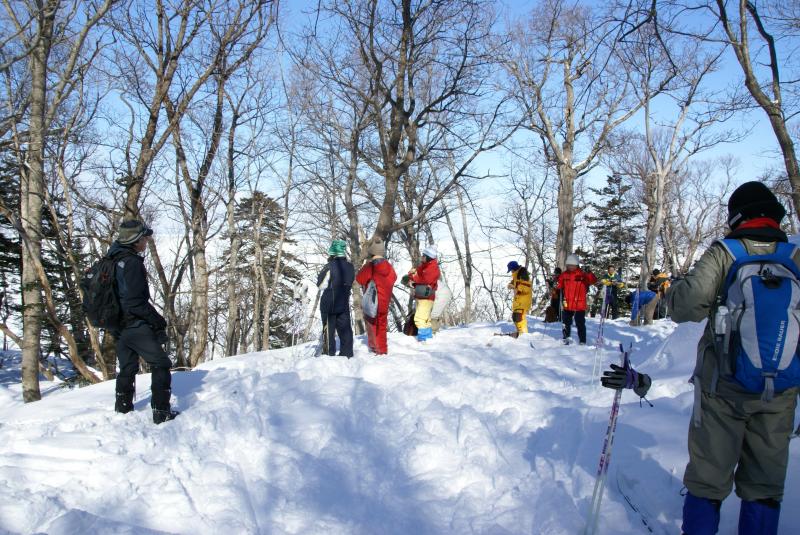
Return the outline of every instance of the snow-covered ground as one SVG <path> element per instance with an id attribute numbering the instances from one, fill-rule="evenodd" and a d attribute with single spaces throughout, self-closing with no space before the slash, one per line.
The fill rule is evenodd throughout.
<path id="1" fill-rule="evenodd" d="M 183 412 L 176 420 L 157 427 L 149 419 L 149 376 L 139 376 L 135 414 L 114 414 L 112 382 L 70 391 L 55 390 L 39 403 L 20 405 L 4 390 L 0 412 L 0 532 L 64 534 L 228 533 L 367 534 L 579 534 L 589 505 L 613 393 L 589 382 L 595 353 L 591 347 L 561 346 L 557 325 L 530 320 L 532 334 L 518 340 L 490 335 L 505 325 L 482 325 L 444 330 L 425 346 L 401 335 L 391 335 L 389 357 L 368 356 L 364 341 L 357 338 L 356 358 L 314 357 L 311 345 L 217 360 L 173 376 L 174 405 Z M 686 436 L 692 400 L 689 378 L 701 325 L 664 322 L 636 329 L 620 320 L 606 324 L 605 346 L 599 351 L 604 367 L 619 360 L 618 343 L 633 343 L 633 364 L 656 378 L 650 397 L 655 407 L 641 406 L 633 393 L 625 391 L 599 527 L 602 534 L 640 534 L 648 531 L 623 494 L 648 518 L 654 533 L 677 533 L 680 525 L 682 474 L 687 459 Z M 800 498 L 800 442 L 793 441 L 787 485 L 787 504 Z M 735 533 L 739 501 L 734 495 L 724 502 L 720 534 Z M 800 525 L 800 509 L 784 506 L 780 533 L 794 533 Z M 589 319 L 589 340 L 596 338 L 597 322 Z"/>

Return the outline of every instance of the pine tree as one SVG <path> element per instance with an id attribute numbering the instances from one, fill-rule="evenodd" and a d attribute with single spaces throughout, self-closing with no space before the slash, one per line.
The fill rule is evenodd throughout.
<path id="1" fill-rule="evenodd" d="M 21 253 L 19 236 L 8 219 L 0 215 L 0 295 L 0 319 L 2 323 L 8 324 L 10 316 L 21 314 L 20 291 Z M 19 176 L 18 169 L 4 157 L 0 162 L 0 197 L 5 206 L 13 212 L 17 212 L 19 207 Z M 4 335 L 4 349 L 8 341 Z"/>
<path id="2" fill-rule="evenodd" d="M 635 267 L 640 264 L 643 244 L 642 221 L 642 210 L 631 198 L 629 192 L 633 186 L 624 182 L 621 176 L 608 175 L 606 186 L 600 189 L 590 188 L 593 193 L 599 197 L 598 202 L 592 202 L 591 205 L 596 215 L 587 216 L 588 226 L 595 238 L 595 250 L 593 262 L 599 273 L 609 265 L 616 266 L 622 277 L 627 278 L 629 274 L 635 274 Z"/>
<path id="3" fill-rule="evenodd" d="M 267 286 L 272 287 L 273 267 L 275 263 L 277 251 L 276 245 L 280 235 L 280 225 L 283 218 L 283 208 L 273 199 L 261 192 L 255 192 L 253 196 L 240 200 L 234 211 L 237 230 L 242 240 L 236 266 L 231 270 L 228 261 L 231 251 L 227 248 L 223 251 L 222 258 L 225 265 L 219 282 L 221 287 L 225 286 L 229 277 L 235 277 L 239 304 L 239 319 L 244 336 L 262 327 L 263 319 L 254 315 L 256 309 L 254 301 L 262 295 L 258 283 L 258 277 L 264 276 Z M 286 249 L 293 244 L 294 240 L 286 239 L 282 256 L 282 267 L 270 314 L 270 329 L 271 347 L 287 347 L 291 340 L 292 311 L 294 286 L 302 278 L 299 262 L 296 256 Z M 260 243 L 263 257 L 261 266 L 256 265 L 256 224 L 260 227 Z M 222 240 L 229 241 L 230 236 L 226 231 L 222 236 Z M 235 317 L 227 320 L 234 321 Z"/>
<path id="4" fill-rule="evenodd" d="M 93 356 L 88 341 L 77 285 L 66 256 L 66 252 L 57 236 L 57 228 L 48 209 L 42 212 L 43 247 L 42 252 L 42 264 L 51 286 L 59 320 L 63 323 L 70 325 L 81 355 L 86 360 L 91 360 Z M 0 313 L 1 320 L 7 323 L 9 318 L 21 314 L 22 306 L 20 301 L 21 241 L 18 233 L 7 218 L 0 216 L 0 293 L 4 293 Z M 0 160 L 0 195 L 4 204 L 13 212 L 19 212 L 19 170 L 15 160 L 7 156 Z M 62 346 L 63 342 L 53 326 L 48 323 L 45 316 L 42 328 L 42 352 L 46 355 L 63 355 L 67 350 Z M 62 226 L 65 226 L 66 217 L 57 206 L 56 214 Z M 70 248 L 75 251 L 82 251 L 82 243 L 69 243 Z M 58 199 L 53 197 L 52 201 L 58 203 Z"/>

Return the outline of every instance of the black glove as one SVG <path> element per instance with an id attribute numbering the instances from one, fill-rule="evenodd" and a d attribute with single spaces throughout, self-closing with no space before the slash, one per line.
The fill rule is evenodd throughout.
<path id="1" fill-rule="evenodd" d="M 601 382 L 604 387 L 617 390 L 625 388 L 629 389 L 633 389 L 636 394 L 643 398 L 647 393 L 651 384 L 651 379 L 647 374 L 639 373 L 630 367 L 622 367 L 615 364 L 611 364 L 611 370 L 603 372 L 603 377 L 601 377 Z"/>
<path id="2" fill-rule="evenodd" d="M 164 346 L 169 343 L 169 337 L 166 331 L 167 330 L 162 329 L 155 332 L 158 344 Z"/>

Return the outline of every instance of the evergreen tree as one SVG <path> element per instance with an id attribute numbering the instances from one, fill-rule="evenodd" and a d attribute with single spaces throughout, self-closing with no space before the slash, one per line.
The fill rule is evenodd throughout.
<path id="1" fill-rule="evenodd" d="M 10 317 L 21 314 L 20 291 L 21 253 L 19 236 L 9 220 L 0 214 L 0 295 L 0 322 L 8 324 Z M 6 207 L 15 213 L 19 211 L 19 174 L 17 168 L 8 157 L 4 156 L 0 160 L 0 198 Z M 4 349 L 7 342 L 4 335 Z"/>
<path id="2" fill-rule="evenodd" d="M 76 281 L 68 260 L 66 251 L 58 238 L 57 231 L 50 211 L 46 209 L 42 214 L 43 245 L 42 250 L 42 264 L 50 283 L 59 321 L 70 326 L 82 357 L 89 360 L 93 357 L 89 344 Z M 21 240 L 17 231 L 8 219 L 0 215 L 0 290 L 3 296 L 0 318 L 7 323 L 9 318 L 21 314 L 22 306 L 20 301 L 21 247 Z M 0 195 L 4 204 L 14 213 L 19 212 L 19 170 L 16 161 L 8 154 L 0 159 Z M 62 345 L 63 341 L 44 315 L 42 329 L 42 353 L 46 355 L 62 355 L 67 351 Z M 62 226 L 66 225 L 66 218 L 57 206 L 56 215 Z M 74 251 L 82 251 L 82 243 L 67 244 Z M 50 199 L 58 205 L 59 199 L 54 196 Z"/>
<path id="3" fill-rule="evenodd" d="M 622 277 L 630 280 L 629 275 L 639 276 L 634 268 L 640 264 L 643 244 L 642 219 L 642 210 L 631 198 L 629 192 L 633 186 L 624 182 L 621 176 L 609 175 L 606 186 L 600 189 L 590 188 L 591 191 L 599 197 L 598 202 L 590 203 L 595 213 L 586 217 L 595 240 L 595 252 L 593 260 L 599 276 L 610 265 L 615 265 Z"/>
<path id="4" fill-rule="evenodd" d="M 255 317 L 257 309 L 255 300 L 260 299 L 262 304 L 264 296 L 258 278 L 263 277 L 268 288 L 273 286 L 273 272 L 284 214 L 282 206 L 262 192 L 255 192 L 253 196 L 239 201 L 234 211 L 237 232 L 242 240 L 236 264 L 231 270 L 229 247 L 224 250 L 222 257 L 225 264 L 219 281 L 221 289 L 225 287 L 229 277 L 235 277 L 236 282 L 239 319 L 244 338 L 263 327 L 263 317 Z M 292 310 L 294 285 L 302 278 L 298 258 L 288 250 L 295 241 L 286 237 L 281 258 L 281 270 L 276 291 L 272 301 L 270 317 L 270 342 L 272 347 L 287 347 L 291 341 Z M 257 265 L 256 238 L 258 234 L 262 253 L 262 263 Z M 221 238 L 228 243 L 230 236 L 227 230 Z M 234 321 L 235 317 L 227 320 Z"/>

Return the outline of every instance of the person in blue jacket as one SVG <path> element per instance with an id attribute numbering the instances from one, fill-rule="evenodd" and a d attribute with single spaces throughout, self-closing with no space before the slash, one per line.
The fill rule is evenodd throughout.
<path id="1" fill-rule="evenodd" d="M 323 339 L 323 353 L 330 355 L 336 355 L 336 334 L 338 334 L 340 342 L 339 355 L 349 358 L 353 357 L 353 335 L 350 314 L 350 298 L 355 275 L 354 265 L 346 259 L 346 241 L 334 239 L 328 251 L 329 259 L 327 264 L 319 274 L 317 283 L 323 290 L 320 302 L 320 311 L 324 329 L 327 333 Z"/>
<path id="2" fill-rule="evenodd" d="M 653 323 L 654 313 L 659 302 L 660 298 L 656 291 L 645 290 L 638 290 L 626 296 L 626 302 L 632 307 L 631 320 L 630 325 L 637 326 L 642 324 L 649 325 Z"/>

